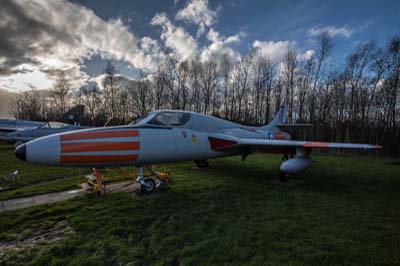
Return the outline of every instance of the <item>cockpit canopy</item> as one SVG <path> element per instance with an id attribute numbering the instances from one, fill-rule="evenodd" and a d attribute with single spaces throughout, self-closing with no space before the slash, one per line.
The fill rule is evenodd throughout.
<path id="1" fill-rule="evenodd" d="M 170 126 L 174 127 L 175 126 L 182 126 L 186 124 L 189 120 L 191 116 L 191 114 L 190 113 L 176 112 L 163 112 L 156 114 L 148 123 L 148 124 L 153 125 Z"/>
<path id="2" fill-rule="evenodd" d="M 131 124 L 138 125 L 148 125 L 155 126 L 174 127 L 178 127 L 183 126 L 189 121 L 191 117 L 191 113 L 185 112 L 164 111 L 160 111 L 158 112 L 150 113 L 149 115 L 143 118 L 131 123 Z"/>
<path id="3" fill-rule="evenodd" d="M 199 131 L 204 132 L 214 132 L 226 128 L 235 128 L 240 126 L 240 125 L 211 116 L 206 115 L 197 113 L 184 111 L 166 110 L 161 110 L 150 113 L 146 116 L 129 124 L 135 127 L 157 127 L 180 128 L 185 128 Z"/>
<path id="4" fill-rule="evenodd" d="M 41 129 L 58 129 L 67 128 L 71 126 L 71 125 L 65 123 L 55 122 L 51 122 L 47 123 L 39 127 Z"/>

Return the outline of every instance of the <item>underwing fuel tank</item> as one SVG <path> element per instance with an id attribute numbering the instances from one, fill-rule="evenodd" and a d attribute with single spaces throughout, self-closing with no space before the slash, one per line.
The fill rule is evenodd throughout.
<path id="1" fill-rule="evenodd" d="M 281 172 L 285 173 L 286 174 L 295 174 L 303 171 L 312 166 L 312 165 L 314 161 L 308 157 L 302 156 L 301 157 L 297 157 L 292 159 L 287 160 L 281 164 L 280 168 Z"/>

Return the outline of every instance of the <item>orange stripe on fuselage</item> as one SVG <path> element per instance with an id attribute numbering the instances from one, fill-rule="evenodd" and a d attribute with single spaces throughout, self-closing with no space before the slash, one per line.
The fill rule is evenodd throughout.
<path id="1" fill-rule="evenodd" d="M 114 130 L 110 131 L 94 131 L 80 132 L 60 135 L 61 142 L 62 141 L 74 140 L 91 139 L 103 138 L 124 137 L 135 137 L 139 136 L 139 131 L 137 130 Z"/>
<path id="2" fill-rule="evenodd" d="M 95 155 L 97 156 L 91 155 L 76 155 L 72 156 L 62 155 L 61 158 L 61 163 L 80 163 L 84 164 L 85 163 L 96 163 L 117 162 L 127 162 L 136 161 L 138 157 L 138 155 Z"/>
<path id="3" fill-rule="evenodd" d="M 326 142 L 309 142 L 305 144 L 301 147 L 308 148 L 328 148 L 330 143 Z"/>
<path id="4" fill-rule="evenodd" d="M 61 146 L 61 152 L 63 153 L 76 152 L 83 152 L 104 151 L 110 151 L 133 150 L 139 150 L 140 148 L 140 142 L 85 142 L 83 143 L 62 143 Z"/>

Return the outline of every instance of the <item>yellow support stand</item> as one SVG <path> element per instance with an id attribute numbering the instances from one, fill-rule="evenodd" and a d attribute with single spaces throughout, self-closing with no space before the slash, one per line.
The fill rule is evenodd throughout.
<path id="1" fill-rule="evenodd" d="M 104 194 L 103 188 L 106 183 L 112 183 L 128 179 L 132 179 L 136 180 L 138 176 L 138 167 L 134 167 L 132 172 L 125 168 L 119 168 L 120 173 L 115 175 L 113 174 L 106 179 L 106 175 L 108 174 L 108 168 L 103 172 L 96 168 L 93 169 L 92 175 L 87 175 L 86 178 L 88 178 L 87 182 L 80 185 L 84 190 L 90 192 L 100 194 Z M 151 169 L 145 168 L 145 176 L 143 177 L 151 178 L 155 181 L 159 178 L 162 182 L 169 183 L 170 181 L 170 171 L 168 170 L 167 163 L 162 165 L 152 165 Z M 157 168 L 161 168 L 163 171 L 157 171 Z"/>

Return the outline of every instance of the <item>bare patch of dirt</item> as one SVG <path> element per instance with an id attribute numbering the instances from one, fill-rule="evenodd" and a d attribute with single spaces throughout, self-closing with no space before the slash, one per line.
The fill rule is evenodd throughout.
<path id="1" fill-rule="evenodd" d="M 0 258 L 4 256 L 7 252 L 14 251 L 18 251 L 44 245 L 47 245 L 55 242 L 67 236 L 74 234 L 74 232 L 72 228 L 66 220 L 61 221 L 53 222 L 40 227 L 36 229 L 21 232 L 16 239 L 7 241 L 0 241 Z"/>

